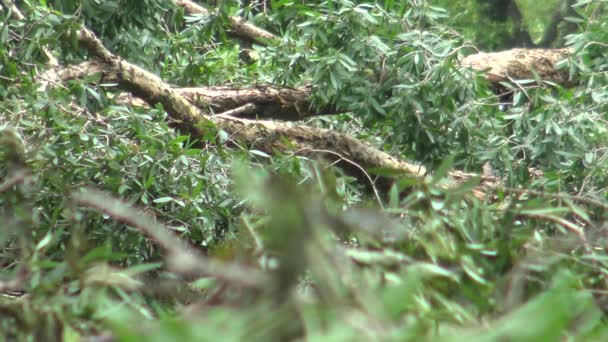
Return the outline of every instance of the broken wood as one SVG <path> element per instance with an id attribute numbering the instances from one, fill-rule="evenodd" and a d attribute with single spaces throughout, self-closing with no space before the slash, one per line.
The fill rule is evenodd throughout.
<path id="1" fill-rule="evenodd" d="M 315 157 L 320 156 L 331 161 L 340 163 L 345 169 L 361 179 L 361 170 L 380 169 L 388 169 L 412 176 L 423 177 L 427 172 L 422 166 L 400 160 L 356 139 L 350 135 L 329 130 L 269 121 L 258 121 L 229 117 L 214 117 L 203 112 L 191 103 L 176 90 L 172 88 L 155 75 L 111 53 L 91 31 L 82 27 L 78 33 L 78 40 L 84 48 L 110 66 L 110 71 L 117 75 L 119 83 L 125 89 L 144 99 L 150 104 L 161 103 L 171 118 L 174 125 L 185 133 L 189 134 L 195 139 L 203 139 L 215 130 L 224 130 L 232 140 L 269 153 L 296 153 Z M 483 196 L 484 190 L 497 185 L 499 181 L 493 177 L 475 175 L 457 171 L 447 174 L 456 184 L 474 177 L 479 177 L 480 184 L 475 195 Z M 391 177 L 380 177 L 379 182 L 371 185 L 386 187 L 392 184 Z"/>
<path id="2" fill-rule="evenodd" d="M 486 53 L 479 53 L 468 56 L 462 60 L 461 65 L 486 74 L 486 79 L 492 83 L 497 83 L 505 81 L 511 81 L 531 79 L 535 79 L 535 73 L 541 80 L 554 82 L 566 86 L 573 84 L 570 79 L 568 70 L 564 68 L 560 69 L 556 67 L 557 63 L 568 58 L 572 54 L 573 50 L 568 48 L 561 49 L 513 49 L 500 52 Z"/>
<path id="3" fill-rule="evenodd" d="M 258 118 L 286 121 L 296 121 L 315 116 L 335 114 L 339 112 L 331 107 L 315 109 L 310 100 L 312 89 L 308 87 L 297 88 L 281 87 L 268 84 L 262 84 L 242 88 L 222 86 L 216 87 L 200 87 L 174 88 L 175 91 L 199 108 L 208 109 L 215 113 L 224 113 L 248 105 L 255 105 L 255 110 L 242 113 L 238 117 L 254 119 Z M 108 83 L 119 82 L 117 74 L 113 72 L 111 66 L 101 61 L 92 60 L 60 69 L 58 73 L 58 79 L 63 82 L 74 79 L 79 79 L 96 74 L 101 75 L 101 82 Z"/>

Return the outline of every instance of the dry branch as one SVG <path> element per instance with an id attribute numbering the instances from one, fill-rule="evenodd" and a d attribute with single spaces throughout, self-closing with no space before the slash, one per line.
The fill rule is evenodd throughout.
<path id="1" fill-rule="evenodd" d="M 214 117 L 204 113 L 155 75 L 114 55 L 104 47 L 99 39 L 89 29 L 83 28 L 78 33 L 79 42 L 91 53 L 109 65 L 111 72 L 116 74 L 121 85 L 128 90 L 152 104 L 161 103 L 172 119 L 174 124 L 183 131 L 190 134 L 196 139 L 208 136 L 210 129 L 218 128 L 228 133 L 231 139 L 270 153 L 285 153 L 295 151 L 300 154 L 316 156 L 321 155 L 327 159 L 338 162 L 345 158 L 366 170 L 374 168 L 395 170 L 409 175 L 422 176 L 426 173 L 423 167 L 399 160 L 360 141 L 346 134 L 324 129 L 301 126 L 297 126 L 269 121 L 257 121 L 228 117 Z M 481 188 L 498 184 L 495 178 L 481 176 Z M 454 172 L 449 175 L 457 182 L 475 175 L 459 172 Z M 345 168 L 361 178 L 360 169 L 354 168 L 348 163 L 342 163 Z M 390 184 L 390 180 L 383 178 L 379 184 L 385 186 Z M 333 153 L 323 153 L 329 150 Z"/>
<path id="2" fill-rule="evenodd" d="M 337 113 L 336 109 L 329 107 L 315 110 L 310 101 L 311 91 L 310 87 L 297 88 L 281 87 L 268 84 L 264 84 L 241 88 L 223 86 L 215 87 L 203 87 L 173 88 L 177 93 L 184 97 L 198 108 L 208 108 L 215 113 L 220 114 L 248 106 L 255 106 L 254 110 L 249 110 L 238 115 L 240 117 L 253 119 L 258 117 L 266 119 L 272 119 L 284 121 L 296 121 L 315 116 L 333 114 Z M 81 79 L 87 76 L 97 74 L 102 75 L 102 82 L 119 82 L 118 76 L 112 70 L 111 66 L 103 62 L 93 60 L 63 68 L 58 74 L 58 78 L 63 82 L 74 79 Z"/>
<path id="3" fill-rule="evenodd" d="M 240 117 L 253 118 L 260 117 L 266 119 L 272 119 L 284 121 L 296 121 L 315 116 L 333 114 L 338 112 L 332 107 L 317 109 L 313 108 L 310 98 L 312 89 L 307 86 L 299 89 L 269 85 L 257 85 L 244 88 L 220 87 L 177 88 L 176 91 L 198 107 L 202 107 L 208 104 L 215 113 L 224 112 L 252 104 L 256 106 L 256 111 Z"/>
<path id="4" fill-rule="evenodd" d="M 229 18 L 232 34 L 242 39 L 259 42 L 265 40 L 272 40 L 276 39 L 276 36 L 269 32 L 257 27 L 254 25 L 239 17 L 231 16 Z M 209 11 L 203 7 L 189 0 L 172 0 L 175 4 L 182 7 L 188 15 L 197 14 L 210 15 Z"/>
<path id="5" fill-rule="evenodd" d="M 573 51 L 567 47 L 562 49 L 514 49 L 500 52 L 488 53 L 480 53 L 468 56 L 464 58 L 461 64 L 465 67 L 469 67 L 475 70 L 485 72 L 487 80 L 492 83 L 497 83 L 505 81 L 521 80 L 526 79 L 534 79 L 534 72 L 543 80 L 555 82 L 564 85 L 568 85 L 573 81 L 569 79 L 568 69 L 557 69 L 556 64 L 561 61 L 568 58 Z"/>
<path id="6" fill-rule="evenodd" d="M 85 189 L 72 195 L 72 197 L 78 204 L 96 209 L 123 223 L 130 225 L 140 230 L 153 240 L 167 252 L 167 259 L 168 267 L 177 273 L 192 276 L 210 276 L 234 284 L 250 287 L 260 287 L 268 283 L 268 276 L 260 270 L 235 263 L 228 263 L 204 256 L 171 234 L 168 228 L 156 222 L 129 204 L 119 199 L 114 198 L 103 192 L 92 189 Z"/>
<path id="7" fill-rule="evenodd" d="M 271 119 L 285 121 L 297 121 L 313 116 L 333 114 L 338 112 L 334 107 L 328 107 L 317 109 L 313 108 L 310 98 L 312 90 L 309 86 L 297 89 L 264 84 L 241 88 L 229 87 L 210 87 L 176 88 L 175 91 L 197 107 L 208 109 L 215 113 L 224 113 L 241 108 L 254 106 L 256 110 L 249 110 L 242 113 L 238 117 Z M 566 70 L 556 70 L 555 65 L 560 61 L 569 57 L 571 49 L 515 49 L 493 53 L 480 53 L 466 57 L 462 62 L 462 66 L 472 68 L 476 70 L 486 72 L 488 81 L 494 83 L 534 78 L 533 71 L 543 80 L 556 82 L 566 86 L 572 83 Z M 89 61 L 61 70 L 59 78 L 63 81 L 92 74 L 102 74 L 105 82 L 117 82 L 118 78 L 109 65 L 94 61 Z"/>

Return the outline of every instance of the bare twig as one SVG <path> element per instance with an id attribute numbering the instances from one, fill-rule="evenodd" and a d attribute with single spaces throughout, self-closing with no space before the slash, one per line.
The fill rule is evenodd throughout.
<path id="1" fill-rule="evenodd" d="M 522 215 L 527 217 L 534 218 L 551 222 L 563 227 L 573 233 L 579 237 L 581 241 L 586 242 L 586 239 L 584 229 L 576 224 L 565 219 L 554 215 L 550 215 L 542 214 L 538 213 L 530 214 L 523 212 Z"/>

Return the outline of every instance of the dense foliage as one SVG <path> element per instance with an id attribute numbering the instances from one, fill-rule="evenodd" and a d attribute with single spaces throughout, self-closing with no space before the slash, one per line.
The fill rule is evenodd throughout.
<path id="1" fill-rule="evenodd" d="M 122 1 L 15 1 L 25 18 L 17 20 L 4 0 L 0 35 L 0 290 L 22 289 L 24 294 L 0 296 L 0 331 L 8 340 L 27 336 L 47 340 L 110 336 L 119 340 L 341 340 L 561 340 L 566 338 L 600 340 L 608 337 L 606 318 L 606 210 L 608 206 L 607 64 L 608 24 L 604 1 L 581 1 L 563 9 L 556 0 L 542 9 L 537 2 L 511 1 L 521 15 L 521 21 L 490 16 L 492 6 L 475 1 L 224 1 L 209 7 L 211 15 L 188 15 L 170 0 Z M 65 66 L 91 58 L 76 42 L 75 33 L 81 23 L 92 29 L 112 52 L 161 76 L 164 81 L 177 86 L 252 85 L 266 82 L 291 87 L 311 85 L 316 108 L 334 108 L 343 114 L 309 119 L 306 124 L 348 132 L 398 157 L 422 163 L 432 171 L 426 179 L 402 177 L 387 194 L 377 195 L 335 166 L 293 154 L 269 154 L 240 144 L 224 145 L 222 132 L 199 142 L 171 127 L 163 107 L 132 107 L 119 101 L 120 86 L 93 78 L 71 81 L 40 92 L 40 75 L 46 67 L 45 48 Z M 574 50 L 572 57 L 558 66 L 570 71 L 571 85 L 533 79 L 501 84 L 510 94 L 502 99 L 482 76 L 459 67 L 459 59 L 480 49 L 512 48 L 516 32 L 529 31 L 531 44 L 541 42 L 557 10 L 564 14 L 552 44 L 565 44 Z M 118 219 L 113 205 L 132 217 L 150 217 L 211 259 L 264 271 L 263 282 L 246 272 L 224 279 L 183 275 L 171 268 L 172 252 L 131 221 Z M 484 200 L 470 196 L 477 179 L 447 189 L 442 185 L 449 168 L 480 172 L 485 164 L 505 182 Z M 252 45 L 251 61 L 244 61 L 241 53 L 246 44 L 231 36 L 228 28 L 234 14 L 278 34 L 278 41 Z M 83 206 L 83 195 L 93 204 Z"/>

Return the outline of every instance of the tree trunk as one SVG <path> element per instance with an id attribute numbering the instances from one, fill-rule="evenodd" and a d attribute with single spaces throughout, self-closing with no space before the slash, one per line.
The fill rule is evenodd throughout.
<path id="1" fill-rule="evenodd" d="M 528 47 L 532 47 L 534 45 L 520 11 L 515 0 L 477 0 L 478 5 L 481 7 L 481 14 L 495 22 L 506 24 L 510 22 L 513 26 L 512 30 L 507 30 L 505 40 L 505 48 Z"/>

